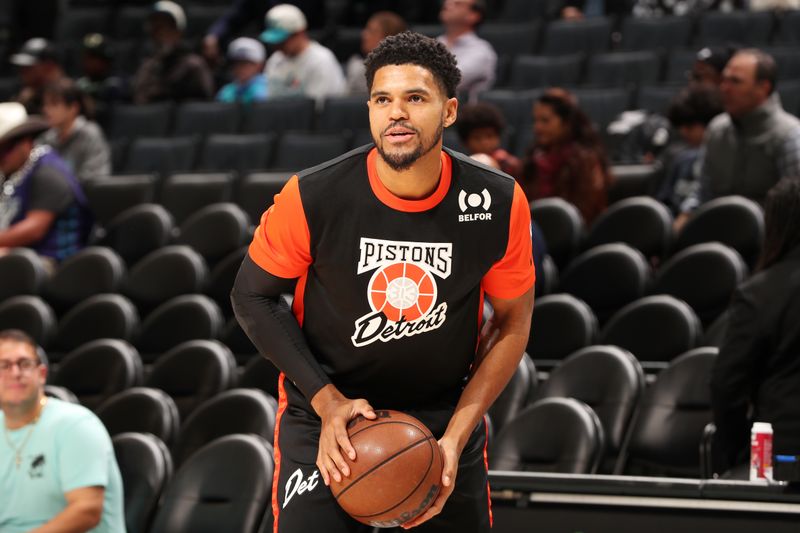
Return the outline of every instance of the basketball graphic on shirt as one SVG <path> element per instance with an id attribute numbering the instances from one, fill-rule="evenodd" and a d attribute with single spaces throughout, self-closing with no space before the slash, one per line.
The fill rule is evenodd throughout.
<path id="1" fill-rule="evenodd" d="M 391 321 L 398 322 L 402 319 L 408 322 L 414 321 L 428 313 L 433 307 L 436 301 L 437 290 L 435 281 L 430 273 L 416 264 L 408 262 L 400 262 L 387 265 L 375 271 L 370 281 L 368 290 L 370 306 L 374 311 L 383 313 Z"/>

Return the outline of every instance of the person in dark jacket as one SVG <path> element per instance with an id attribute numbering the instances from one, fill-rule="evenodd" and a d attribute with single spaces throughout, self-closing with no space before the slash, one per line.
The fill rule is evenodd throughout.
<path id="1" fill-rule="evenodd" d="M 750 427 L 754 421 L 771 423 L 774 431 L 773 452 L 779 454 L 800 455 L 800 327 L 800 197 L 800 179 L 783 178 L 769 192 L 765 203 L 766 231 L 765 243 L 757 272 L 737 289 L 730 308 L 726 335 L 712 373 L 711 390 L 714 421 L 717 428 L 714 441 L 715 470 L 719 473 L 747 461 Z"/>

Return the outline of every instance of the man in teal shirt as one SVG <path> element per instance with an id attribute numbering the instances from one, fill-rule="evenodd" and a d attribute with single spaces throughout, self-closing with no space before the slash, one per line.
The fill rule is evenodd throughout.
<path id="1" fill-rule="evenodd" d="M 0 330 L 0 429 L 4 433 L 0 443 L 0 531 L 7 533 L 27 532 L 38 533 L 61 531 L 111 533 L 125 533 L 122 482 L 109 435 L 97 417 L 84 407 L 46 397 L 44 391 L 47 369 L 43 356 L 32 339 L 20 330 Z"/>

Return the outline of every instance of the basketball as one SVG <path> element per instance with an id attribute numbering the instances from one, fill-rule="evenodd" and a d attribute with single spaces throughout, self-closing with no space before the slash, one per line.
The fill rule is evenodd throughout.
<path id="1" fill-rule="evenodd" d="M 356 461 L 351 461 L 344 456 L 352 472 L 339 483 L 331 478 L 331 490 L 339 505 L 352 517 L 360 522 L 376 527 L 393 527 L 398 526 L 422 514 L 433 502 L 440 491 L 443 462 L 437 440 L 426 426 L 412 416 L 394 410 L 376 410 L 377 418 L 372 421 L 360 416 L 348 423 L 348 434 L 356 453 Z"/>

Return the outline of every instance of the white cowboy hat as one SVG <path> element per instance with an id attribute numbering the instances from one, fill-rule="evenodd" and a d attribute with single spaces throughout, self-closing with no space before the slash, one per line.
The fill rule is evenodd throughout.
<path id="1" fill-rule="evenodd" d="M 49 125 L 42 117 L 36 116 L 29 116 L 22 104 L 14 102 L 0 103 L 0 144 L 13 139 L 27 135 L 35 135 L 49 129 Z"/>

